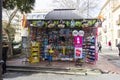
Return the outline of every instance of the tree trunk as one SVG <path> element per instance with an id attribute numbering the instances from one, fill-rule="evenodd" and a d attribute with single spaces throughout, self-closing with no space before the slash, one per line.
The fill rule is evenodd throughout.
<path id="1" fill-rule="evenodd" d="M 9 51 L 8 55 L 11 56 L 13 55 L 13 50 L 12 41 L 13 41 L 11 37 L 9 30 L 8 32 L 8 27 L 10 27 L 11 22 L 16 14 L 18 10 L 17 6 L 11 15 L 10 15 L 8 23 L 7 23 L 5 31 L 7 35 L 9 44 L 9 48 L 8 53 Z"/>
<path id="2" fill-rule="evenodd" d="M 6 32 L 8 37 L 9 43 L 8 45 L 9 47 L 8 53 L 9 52 L 8 54 L 10 58 L 13 54 L 13 51 L 12 40 L 10 35 L 9 32 Z"/>

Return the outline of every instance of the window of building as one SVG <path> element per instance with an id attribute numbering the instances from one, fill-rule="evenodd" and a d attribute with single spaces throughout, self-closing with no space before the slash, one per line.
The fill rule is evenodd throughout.
<path id="1" fill-rule="evenodd" d="M 118 30 L 118 38 L 120 38 L 120 30 Z"/>
<path id="2" fill-rule="evenodd" d="M 120 25 L 120 14 L 118 17 L 118 20 L 116 21 L 117 25 Z"/>

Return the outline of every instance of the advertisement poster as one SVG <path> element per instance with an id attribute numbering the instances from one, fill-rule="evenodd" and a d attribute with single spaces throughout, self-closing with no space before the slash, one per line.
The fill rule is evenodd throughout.
<path id="1" fill-rule="evenodd" d="M 75 48 L 75 53 L 74 51 L 75 55 L 74 57 L 77 58 L 82 58 L 82 48 Z"/>
<path id="2" fill-rule="evenodd" d="M 77 47 L 81 48 L 82 46 L 82 36 L 74 36 L 74 47 Z"/>
<path id="3" fill-rule="evenodd" d="M 82 47 L 83 41 L 84 31 L 80 30 L 81 31 L 74 30 L 72 33 L 72 34 L 74 37 L 74 57 L 77 58 L 82 58 Z"/>

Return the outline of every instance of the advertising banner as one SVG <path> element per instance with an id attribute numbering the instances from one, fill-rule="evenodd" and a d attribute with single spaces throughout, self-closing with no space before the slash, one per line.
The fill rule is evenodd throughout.
<path id="1" fill-rule="evenodd" d="M 77 49 L 77 47 L 81 48 L 82 46 L 82 36 L 74 36 L 74 47 L 76 47 Z"/>
<path id="2" fill-rule="evenodd" d="M 83 41 L 84 31 L 80 30 L 81 31 L 74 30 L 72 33 L 74 37 L 74 57 L 77 58 L 82 58 L 82 49 Z"/>
<path id="3" fill-rule="evenodd" d="M 77 58 L 82 58 L 82 48 L 75 48 L 74 52 L 75 50 L 74 54 L 75 53 L 74 57 Z"/>

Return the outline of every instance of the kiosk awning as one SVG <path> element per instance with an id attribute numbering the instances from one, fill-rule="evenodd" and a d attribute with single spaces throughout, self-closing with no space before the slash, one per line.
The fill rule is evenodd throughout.
<path id="1" fill-rule="evenodd" d="M 46 15 L 45 19 L 56 20 L 62 20 L 60 19 L 65 20 L 77 19 L 81 19 L 84 18 L 80 16 L 77 10 L 73 9 L 54 9 L 54 10 L 50 12 Z"/>

